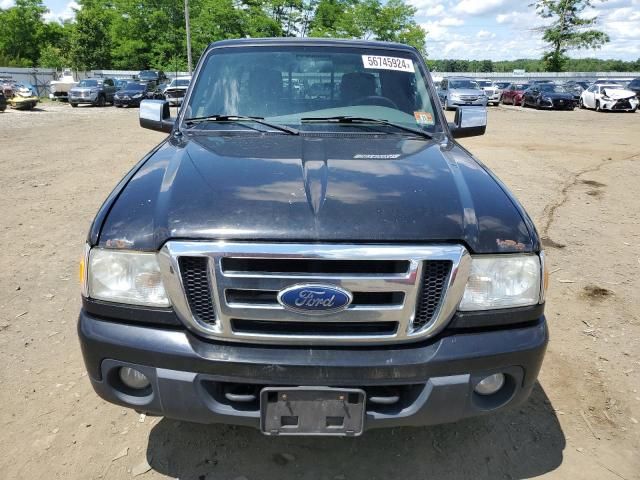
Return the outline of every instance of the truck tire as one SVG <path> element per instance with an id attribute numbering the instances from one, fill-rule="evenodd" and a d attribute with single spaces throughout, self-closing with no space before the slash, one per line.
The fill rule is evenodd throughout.
<path id="1" fill-rule="evenodd" d="M 71 107 L 75 108 L 79 105 L 77 103 L 69 102 L 71 106 Z"/>

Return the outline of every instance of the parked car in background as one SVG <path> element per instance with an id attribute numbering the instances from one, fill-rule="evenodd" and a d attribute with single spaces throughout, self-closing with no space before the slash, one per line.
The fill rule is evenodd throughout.
<path id="1" fill-rule="evenodd" d="M 69 102 L 72 107 L 76 107 L 80 104 L 90 104 L 96 106 L 104 106 L 108 103 L 113 104 L 116 91 L 115 80 L 111 78 L 96 78 L 94 79 L 84 79 L 80 81 L 78 85 L 69 90 Z"/>
<path id="2" fill-rule="evenodd" d="M 487 97 L 487 104 L 498 105 L 500 100 L 501 90 L 493 81 L 484 79 L 476 79 L 475 81 L 480 88 L 484 91 Z"/>
<path id="3" fill-rule="evenodd" d="M 637 98 L 640 99 L 640 78 L 635 78 L 637 79 L 634 79 L 628 84 L 626 88 L 629 90 L 633 91 L 635 93 Z"/>
<path id="4" fill-rule="evenodd" d="M 506 81 L 499 81 L 495 82 L 495 83 L 501 91 L 507 88 L 511 83 L 512 82 Z"/>
<path id="5" fill-rule="evenodd" d="M 607 110 L 612 111 L 622 111 L 635 112 L 638 108 L 639 101 L 634 91 L 626 89 L 619 84 L 613 83 L 611 84 L 595 84 L 591 86 L 581 94 L 579 103 L 581 108 L 595 109 L 597 111 Z"/>
<path id="6" fill-rule="evenodd" d="M 522 101 L 522 96 L 525 90 L 529 88 L 529 84 L 525 83 L 512 83 L 502 91 L 501 100 L 502 104 L 521 105 Z"/>
<path id="7" fill-rule="evenodd" d="M 571 80 L 564 83 L 563 86 L 567 91 L 573 94 L 574 100 L 577 106 L 580 99 L 582 92 L 587 89 L 590 85 L 590 83 L 585 81 L 573 81 Z"/>
<path id="8" fill-rule="evenodd" d="M 438 96 L 441 103 L 445 110 L 450 110 L 459 106 L 486 106 L 488 99 L 485 93 L 473 79 L 462 77 L 449 77 L 443 79 L 438 90 Z"/>
<path id="9" fill-rule="evenodd" d="M 170 104 L 175 105 L 180 105 L 189 86 L 191 80 L 191 76 L 183 76 L 173 79 L 164 92 L 164 97 Z"/>
<path id="10" fill-rule="evenodd" d="M 621 84 L 618 80 L 610 79 L 597 79 L 591 84 L 594 85 L 609 85 L 614 84 L 621 85 Z"/>
<path id="11" fill-rule="evenodd" d="M 521 104 L 523 107 L 530 106 L 537 108 L 556 109 L 575 109 L 575 104 L 573 94 L 569 92 L 562 86 L 551 83 L 539 83 L 531 86 L 523 92 Z"/>
<path id="12" fill-rule="evenodd" d="M 138 75 L 138 80 L 142 83 L 150 83 L 155 87 L 168 81 L 166 74 L 162 71 L 158 70 L 141 70 Z"/>
<path id="13" fill-rule="evenodd" d="M 115 94 L 114 99 L 114 106 L 119 108 L 122 107 L 139 107 L 141 101 L 145 99 L 152 99 L 156 98 L 155 89 L 150 83 L 128 82 L 126 86 Z"/>
<path id="14" fill-rule="evenodd" d="M 0 89 L 0 112 L 4 112 L 6 110 L 7 104 L 6 99 L 3 92 Z"/>

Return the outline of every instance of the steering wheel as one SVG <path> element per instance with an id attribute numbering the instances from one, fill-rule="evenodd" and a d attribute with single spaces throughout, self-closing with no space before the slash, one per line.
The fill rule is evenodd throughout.
<path id="1" fill-rule="evenodd" d="M 393 108 L 394 109 L 399 109 L 396 103 L 388 98 L 383 96 L 372 95 L 368 96 L 361 97 L 355 100 L 351 104 L 352 106 L 359 105 L 375 105 Z"/>

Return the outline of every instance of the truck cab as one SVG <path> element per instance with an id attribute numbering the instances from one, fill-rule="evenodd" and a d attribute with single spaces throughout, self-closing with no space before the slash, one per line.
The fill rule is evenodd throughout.
<path id="1" fill-rule="evenodd" d="M 249 425 L 268 435 L 360 435 L 369 428 L 446 423 L 524 402 L 535 384 L 548 339 L 545 317 L 545 257 L 533 222 L 503 183 L 483 164 L 457 143 L 456 138 L 484 134 L 487 125 L 485 107 L 458 108 L 453 122 L 447 122 L 422 56 L 412 47 L 394 43 L 322 39 L 241 39 L 214 43 L 202 54 L 177 116 L 172 117 L 167 101 L 147 99 L 140 104 L 140 125 L 168 135 L 123 178 L 99 210 L 89 232 L 82 265 L 83 292 L 78 330 L 86 367 L 95 392 L 109 402 L 145 412 L 193 422 Z"/>

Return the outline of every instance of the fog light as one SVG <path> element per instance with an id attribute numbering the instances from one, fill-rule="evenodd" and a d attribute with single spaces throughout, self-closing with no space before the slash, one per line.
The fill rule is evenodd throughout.
<path id="1" fill-rule="evenodd" d="M 147 388 L 151 384 L 147 376 L 141 372 L 135 369 L 128 367 L 123 367 L 119 369 L 119 376 L 124 385 L 130 388 L 140 390 Z"/>
<path id="2" fill-rule="evenodd" d="M 499 391 L 503 386 L 505 382 L 505 378 L 502 373 L 498 373 L 486 377 L 477 384 L 475 388 L 475 392 L 481 395 L 491 395 Z"/>

